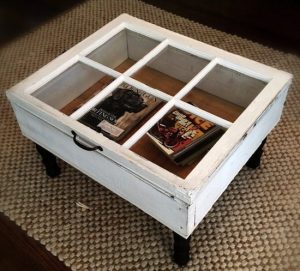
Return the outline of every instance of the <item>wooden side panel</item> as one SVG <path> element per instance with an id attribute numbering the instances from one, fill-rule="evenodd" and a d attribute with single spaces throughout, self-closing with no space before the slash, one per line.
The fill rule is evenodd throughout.
<path id="1" fill-rule="evenodd" d="M 190 215 L 189 220 L 194 219 L 194 228 L 190 230 L 190 234 L 201 221 L 228 186 L 233 179 L 251 156 L 259 146 L 263 140 L 279 121 L 283 108 L 284 103 L 287 93 L 287 89 L 281 93 L 269 107 L 253 127 L 236 147 L 232 154 L 225 160 L 221 166 L 209 179 L 200 191 L 195 200 L 196 208 L 195 218 Z"/>
<path id="2" fill-rule="evenodd" d="M 135 174 L 121 166 L 99 152 L 91 152 L 83 150 L 75 145 L 71 137 L 64 134 L 52 126 L 13 103 L 13 107 L 23 134 L 30 139 L 48 150 L 92 178 L 115 193 L 133 204 L 172 230 L 184 237 L 187 237 L 187 223 L 188 205 L 178 200 L 176 200 L 168 194 L 164 194 Z"/>

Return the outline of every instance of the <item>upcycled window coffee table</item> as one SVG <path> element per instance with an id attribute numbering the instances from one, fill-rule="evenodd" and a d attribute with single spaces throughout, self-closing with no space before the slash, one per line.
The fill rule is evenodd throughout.
<path id="1" fill-rule="evenodd" d="M 23 134 L 37 144 L 37 149 L 41 155 L 48 175 L 54 177 L 59 176 L 60 170 L 56 163 L 57 156 L 164 224 L 174 232 L 174 260 L 182 266 L 189 260 L 189 237 L 235 176 L 245 164 L 253 168 L 259 165 L 263 145 L 268 134 L 279 121 L 292 76 L 284 72 L 178 34 L 125 14 L 123 14 L 9 90 L 7 94 Z M 178 166 L 153 145 L 146 133 L 173 108 L 182 109 L 215 123 L 223 128 L 225 132 L 204 156 L 199 156 L 196 160 L 184 166 Z M 121 140 L 117 142 L 77 121 L 94 106 L 114 91 L 121 83 L 126 83 L 154 96 L 163 102 L 154 110 Z"/>

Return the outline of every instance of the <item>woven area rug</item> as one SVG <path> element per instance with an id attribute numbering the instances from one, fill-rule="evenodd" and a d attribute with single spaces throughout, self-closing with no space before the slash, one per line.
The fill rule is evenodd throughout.
<path id="1" fill-rule="evenodd" d="M 0 50 L 0 116 L 0 210 L 19 225 L 73 270 L 177 270 L 177 266 L 172 263 L 172 236 L 171 231 L 150 217 L 62 161 L 59 161 L 63 173 L 59 178 L 53 179 L 46 177 L 43 166 L 32 142 L 22 137 L 5 94 L 5 90 L 30 74 L 120 14 L 124 12 L 188 36 L 294 74 L 294 81 L 291 87 L 285 107 L 282 120 L 268 138 L 261 167 L 254 171 L 246 168 L 242 170 L 195 231 L 191 243 L 192 260 L 183 270 L 300 270 L 300 167 L 299 156 L 300 142 L 300 59 L 294 55 L 283 53 L 243 39 L 217 31 L 202 25 L 166 12 L 136 0 L 88 1 L 6 46 Z M 78 202 L 85 204 L 89 209 L 78 206 Z"/>

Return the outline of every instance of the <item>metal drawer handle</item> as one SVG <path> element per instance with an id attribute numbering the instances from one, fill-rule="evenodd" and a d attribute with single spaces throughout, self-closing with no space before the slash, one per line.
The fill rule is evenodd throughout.
<path id="1" fill-rule="evenodd" d="M 76 145 L 85 150 L 89 151 L 93 151 L 98 150 L 103 151 L 103 148 L 101 146 L 89 147 L 76 140 L 77 135 L 78 136 L 75 131 L 71 131 L 71 132 L 73 135 L 73 140 Z"/>

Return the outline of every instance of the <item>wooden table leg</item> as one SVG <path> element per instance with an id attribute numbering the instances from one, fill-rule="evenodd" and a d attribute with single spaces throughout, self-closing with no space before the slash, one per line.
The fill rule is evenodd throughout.
<path id="1" fill-rule="evenodd" d="M 44 164 L 46 170 L 46 174 L 50 177 L 52 178 L 56 177 L 60 175 L 61 171 L 58 165 L 56 160 L 56 156 L 52 154 L 52 153 L 40 146 L 41 145 L 36 144 L 36 148 L 39 154 L 41 155 L 43 164 Z"/>
<path id="2" fill-rule="evenodd" d="M 183 266 L 187 264 L 190 259 L 190 253 L 189 255 L 190 249 L 190 237 L 187 239 L 184 238 L 177 234 L 178 233 L 173 232 L 174 240 L 174 262 L 180 266 Z"/>
<path id="3" fill-rule="evenodd" d="M 256 169 L 260 164 L 261 160 L 261 157 L 263 153 L 263 147 L 266 142 L 267 138 L 265 138 L 262 142 L 261 144 L 255 152 L 250 158 L 246 164 L 246 166 L 252 168 L 252 169 Z"/>

